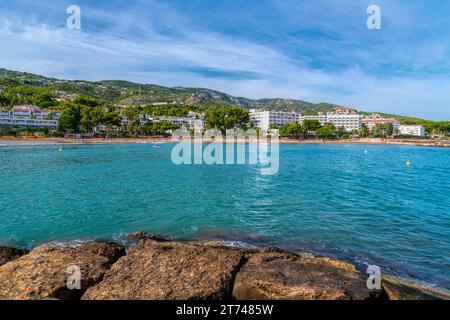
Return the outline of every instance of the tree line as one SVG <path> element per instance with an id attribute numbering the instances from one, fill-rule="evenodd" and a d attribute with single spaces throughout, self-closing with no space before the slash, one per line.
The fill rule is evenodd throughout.
<path id="1" fill-rule="evenodd" d="M 248 111 L 237 107 L 221 106 L 196 107 L 188 106 L 183 106 L 179 107 L 173 106 L 147 106 L 129 105 L 120 109 L 111 105 L 106 104 L 102 104 L 99 100 L 87 97 L 81 96 L 72 101 L 61 104 L 62 113 L 58 122 L 60 132 L 89 132 L 99 125 L 105 125 L 110 132 L 114 126 L 123 128 L 121 134 L 129 134 L 133 135 L 146 134 L 163 134 L 168 131 L 178 129 L 179 126 L 168 121 L 141 121 L 141 117 L 150 116 L 165 116 L 186 117 L 189 111 L 199 112 L 205 113 L 205 118 L 206 128 L 216 128 L 221 130 L 232 129 L 237 127 L 246 128 L 250 121 Z"/>
<path id="2" fill-rule="evenodd" d="M 279 132 L 280 136 L 295 138 L 304 137 L 304 136 L 313 134 L 319 137 L 325 138 L 329 138 L 333 137 L 335 133 L 335 129 L 333 125 L 329 123 L 322 125 L 318 120 L 314 119 L 305 119 L 302 124 L 298 123 L 290 123 L 286 124 L 279 128 Z"/>

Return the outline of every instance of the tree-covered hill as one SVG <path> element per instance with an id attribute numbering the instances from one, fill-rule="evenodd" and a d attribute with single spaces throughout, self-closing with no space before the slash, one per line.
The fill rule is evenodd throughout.
<path id="1" fill-rule="evenodd" d="M 237 97 L 211 89 L 201 88 L 177 87 L 165 87 L 152 84 L 142 84 L 119 80 L 106 80 L 97 82 L 74 80 L 64 80 L 46 77 L 34 74 L 22 72 L 12 71 L 0 68 L 0 91 L 3 87 L 20 85 L 41 87 L 51 91 L 63 91 L 69 93 L 76 93 L 103 100 L 106 102 L 124 106 L 132 104 L 144 105 L 161 102 L 183 105 L 181 104 L 196 106 L 219 105 L 237 106 L 246 109 L 257 108 L 255 109 L 284 110 L 295 111 L 307 114 L 322 111 L 329 111 L 336 105 L 325 103 L 316 104 L 300 100 L 276 98 L 272 99 L 250 99 L 242 97 Z"/>
<path id="2" fill-rule="evenodd" d="M 175 87 L 167 87 L 151 84 L 142 84 L 119 80 L 106 80 L 97 82 L 77 80 L 64 80 L 46 77 L 34 74 L 0 69 L 0 107 L 5 107 L 21 104 L 35 104 L 42 108 L 49 108 L 65 110 L 66 127 L 70 127 L 75 131 L 81 128 L 90 129 L 96 123 L 101 123 L 105 118 L 110 125 L 118 123 L 120 119 L 119 115 L 127 110 L 135 116 L 141 113 L 145 114 L 181 116 L 186 116 L 189 110 L 204 112 L 209 116 L 207 120 L 225 118 L 225 114 L 232 116 L 236 115 L 236 123 L 243 123 L 248 114 L 244 109 L 266 109 L 271 110 L 294 111 L 304 114 L 313 114 L 319 112 L 326 112 L 332 109 L 337 105 L 326 103 L 316 104 L 300 100 L 278 98 L 257 100 L 234 96 L 214 90 L 203 88 Z M 450 121 L 432 121 L 396 115 L 386 115 L 399 119 L 402 124 L 423 124 L 428 133 L 448 134 L 450 130 Z M 76 94 L 79 98 L 60 99 L 57 94 L 57 90 L 65 94 Z"/>

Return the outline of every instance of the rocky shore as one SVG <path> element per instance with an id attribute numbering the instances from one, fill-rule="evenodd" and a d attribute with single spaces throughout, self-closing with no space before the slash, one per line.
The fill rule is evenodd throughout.
<path id="1" fill-rule="evenodd" d="M 127 250 L 124 245 L 110 242 L 90 242 L 75 246 L 59 246 L 55 244 L 43 244 L 29 252 L 0 245 L 0 300 L 80 299 L 85 300 L 222 300 L 234 299 L 239 300 L 267 299 L 280 300 L 352 300 L 381 299 L 385 300 L 450 299 L 450 295 L 429 289 L 399 278 L 388 276 L 382 277 L 382 290 L 369 290 L 366 285 L 367 276 L 361 273 L 352 265 L 342 261 L 305 254 L 292 253 L 276 248 L 261 249 L 241 247 L 230 247 L 218 242 L 180 242 L 138 231 L 126 238 Z M 67 283 L 69 266 L 78 266 L 81 276 L 81 288 L 68 289 Z"/>

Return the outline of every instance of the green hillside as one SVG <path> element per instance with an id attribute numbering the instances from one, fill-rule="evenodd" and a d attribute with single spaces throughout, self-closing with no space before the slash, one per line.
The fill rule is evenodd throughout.
<path id="1" fill-rule="evenodd" d="M 300 100 L 276 98 L 255 100 L 242 97 L 237 97 L 214 90 L 203 88 L 175 87 L 166 87 L 153 84 L 142 84 L 119 80 L 106 80 L 97 82 L 77 80 L 62 80 L 29 73 L 6 70 L 0 68 L 0 108 L 20 104 L 35 104 L 43 108 L 66 109 L 63 119 L 67 120 L 67 127 L 77 130 L 81 127 L 90 128 L 93 123 L 99 123 L 106 119 L 112 124 L 120 122 L 118 107 L 129 117 L 136 118 L 139 113 L 166 115 L 186 115 L 190 109 L 199 112 L 206 112 L 208 122 L 213 122 L 220 118 L 225 121 L 229 117 L 235 119 L 237 123 L 245 123 L 248 112 L 242 113 L 243 109 L 263 109 L 285 111 L 294 111 L 304 114 L 313 114 L 319 112 L 326 112 L 337 106 L 329 103 L 322 103 L 316 104 Z M 432 121 L 396 115 L 386 115 L 398 118 L 404 124 L 423 124 L 429 133 L 449 134 L 450 130 L 450 121 Z M 71 103 L 57 101 L 54 92 L 61 91 L 70 94 L 77 94 L 81 96 Z M 85 125 L 81 124 L 85 120 Z"/>
<path id="2" fill-rule="evenodd" d="M 0 88 L 7 87 L 24 85 L 28 86 L 41 87 L 50 91 L 58 90 L 73 93 L 81 94 L 110 103 L 123 106 L 134 104 L 143 105 L 161 102 L 171 103 L 180 105 L 205 106 L 217 105 L 232 106 L 236 106 L 247 109 L 255 108 L 260 109 L 297 111 L 306 114 L 330 110 L 336 105 L 325 103 L 316 104 L 300 100 L 275 98 L 273 99 L 261 99 L 257 100 L 234 96 L 214 90 L 203 88 L 175 87 L 165 87 L 152 84 L 142 84 L 119 80 L 106 80 L 97 82 L 74 80 L 62 80 L 53 78 L 49 78 L 34 74 L 0 69 Z"/>

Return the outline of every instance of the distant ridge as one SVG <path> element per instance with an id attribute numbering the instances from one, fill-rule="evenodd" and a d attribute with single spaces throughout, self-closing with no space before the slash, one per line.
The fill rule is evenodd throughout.
<path id="1" fill-rule="evenodd" d="M 257 99 L 251 99 L 243 97 L 237 97 L 211 89 L 203 88 L 177 87 L 166 87 L 153 84 L 143 84 L 120 80 L 106 80 L 94 82 L 90 81 L 74 80 L 65 80 L 47 77 L 35 74 L 8 70 L 0 67 L 0 79 L 3 79 L 0 88 L 8 81 L 15 81 L 26 85 L 51 87 L 51 89 L 65 91 L 69 93 L 78 93 L 105 100 L 109 102 L 121 105 L 134 104 L 149 104 L 158 102 L 162 102 L 193 105 L 228 105 L 238 106 L 247 109 L 255 108 L 273 110 L 294 111 L 306 114 L 329 111 L 338 105 L 327 103 L 320 103 L 316 104 L 300 100 L 279 98 Z"/>

